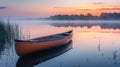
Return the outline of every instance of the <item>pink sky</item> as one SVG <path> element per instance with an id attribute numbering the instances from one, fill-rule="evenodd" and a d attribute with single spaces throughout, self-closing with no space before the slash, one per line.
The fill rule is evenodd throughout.
<path id="1" fill-rule="evenodd" d="M 94 15 L 98 15 L 102 12 L 120 12 L 120 4 L 119 6 L 120 0 L 1 0 L 0 3 L 0 16 L 9 17 L 7 16 L 16 17 L 47 17 L 52 15 L 61 14 L 83 14 L 92 13 Z M 7 8 L 2 8 L 2 7 L 6 7 Z"/>

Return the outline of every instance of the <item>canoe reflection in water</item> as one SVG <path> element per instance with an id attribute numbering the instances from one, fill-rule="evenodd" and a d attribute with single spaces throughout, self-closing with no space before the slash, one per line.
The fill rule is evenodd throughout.
<path id="1" fill-rule="evenodd" d="M 43 51 L 38 52 L 27 55 L 24 56 L 19 58 L 17 62 L 16 67 L 32 67 L 36 65 L 46 61 L 53 58 L 58 56 L 66 52 L 71 49 L 72 49 L 72 40 L 66 44 L 56 47 Z"/>

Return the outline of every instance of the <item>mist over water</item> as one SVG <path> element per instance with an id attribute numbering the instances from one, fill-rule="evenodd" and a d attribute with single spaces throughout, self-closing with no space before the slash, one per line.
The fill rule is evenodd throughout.
<path id="1" fill-rule="evenodd" d="M 59 33 L 67 31 L 73 29 L 72 48 L 66 52 L 55 57 L 50 59 L 43 62 L 37 62 L 39 63 L 33 66 L 38 67 L 119 67 L 120 65 L 120 27 L 120 21 L 91 21 L 93 20 L 87 21 L 61 21 L 43 20 L 11 20 L 11 23 L 14 24 L 18 24 L 20 29 L 21 29 L 21 39 L 28 39 L 45 36 Z M 17 63 L 18 65 L 18 60 L 21 60 L 15 51 L 15 47 L 13 46 L 8 50 L 3 50 L 1 54 L 0 53 L 1 58 L 0 61 L 0 65 L 3 67 L 16 67 Z M 21 65 L 24 64 L 19 62 Z M 31 61 L 32 63 L 32 60 Z"/>

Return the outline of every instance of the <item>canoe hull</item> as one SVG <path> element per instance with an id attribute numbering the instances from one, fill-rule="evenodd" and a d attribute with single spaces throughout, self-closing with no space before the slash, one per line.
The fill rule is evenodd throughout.
<path id="1" fill-rule="evenodd" d="M 19 58 L 17 62 L 16 67 L 33 67 L 38 64 L 45 62 L 51 59 L 61 55 L 70 50 L 71 48 L 72 50 L 72 41 L 70 41 L 70 42 L 64 45 L 62 45 L 58 47 L 54 47 L 54 48 L 43 51 L 38 52 L 40 51 L 30 54 L 29 54 Z"/>
<path id="2" fill-rule="evenodd" d="M 16 52 L 19 56 L 23 56 L 37 51 L 41 51 L 49 49 L 55 47 L 66 44 L 67 43 L 72 39 L 72 34 L 70 34 L 70 35 L 64 38 L 59 39 L 45 42 L 46 41 L 40 42 L 15 42 L 16 46 Z"/>

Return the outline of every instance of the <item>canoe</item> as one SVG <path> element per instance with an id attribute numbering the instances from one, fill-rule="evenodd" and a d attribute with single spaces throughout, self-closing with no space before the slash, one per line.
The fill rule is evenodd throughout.
<path id="1" fill-rule="evenodd" d="M 65 53 L 71 49 L 72 49 L 72 39 L 70 42 L 64 45 L 58 46 L 60 47 L 55 47 L 51 49 L 46 50 L 38 52 L 37 52 L 30 54 L 20 57 L 19 58 L 17 61 L 16 66 L 17 67 L 33 67 L 37 65 L 40 65 L 42 63 L 57 57 L 64 54 Z"/>
<path id="2" fill-rule="evenodd" d="M 57 34 L 48 36 L 36 38 L 27 40 L 15 40 L 15 44 L 16 52 L 19 56 L 22 56 L 32 53 L 39 51 L 47 50 L 48 49 L 62 45 L 68 43 L 71 39 L 72 41 L 72 30 L 62 33 Z"/>

